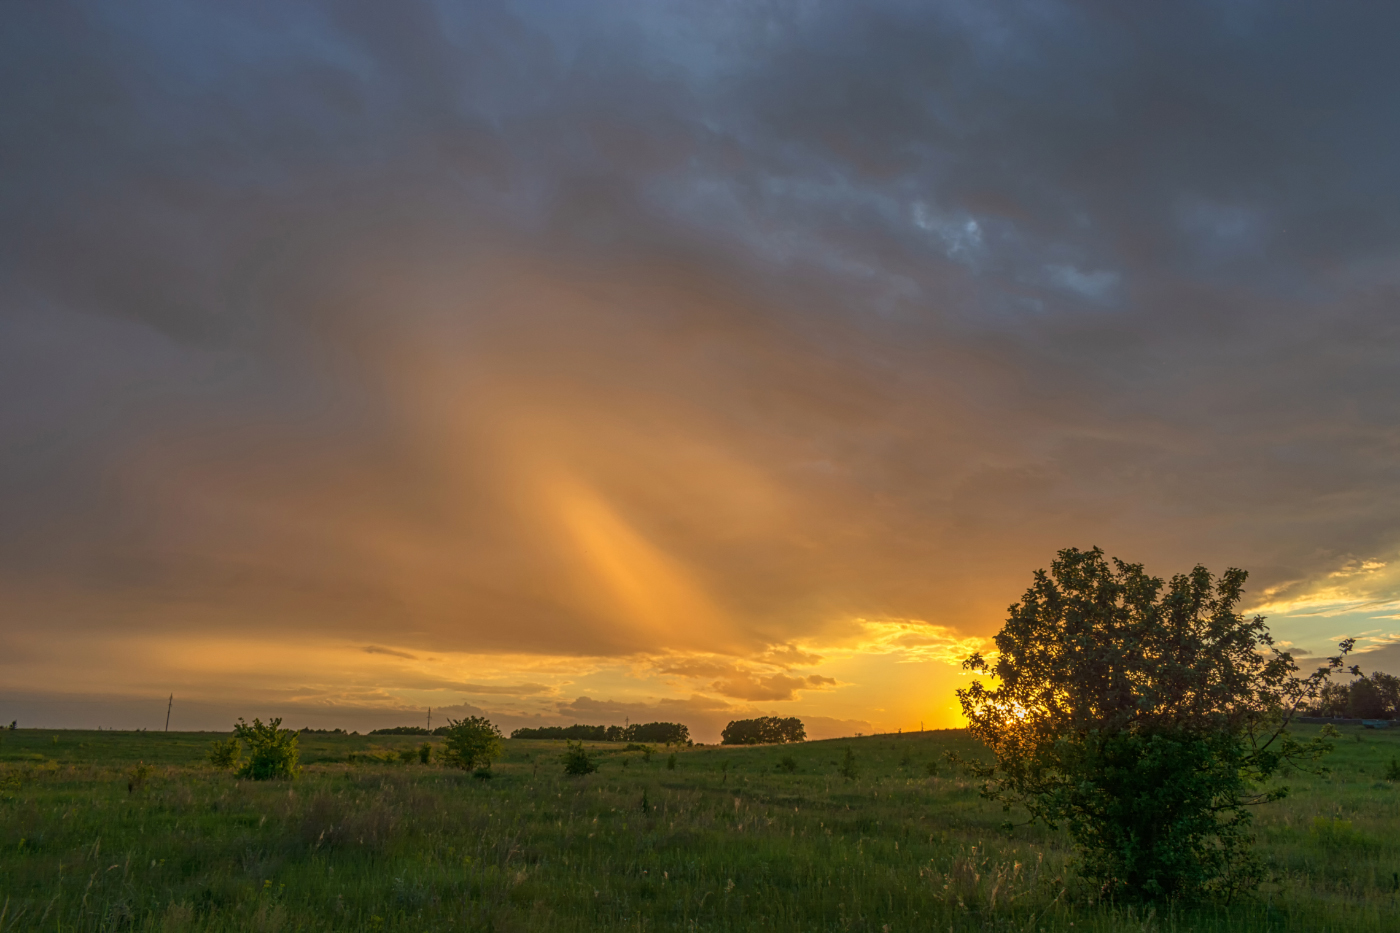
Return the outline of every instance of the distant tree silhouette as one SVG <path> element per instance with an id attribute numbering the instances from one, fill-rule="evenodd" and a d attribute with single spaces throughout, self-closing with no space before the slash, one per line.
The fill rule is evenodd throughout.
<path id="1" fill-rule="evenodd" d="M 780 744 L 805 741 L 805 728 L 799 718 L 758 717 L 760 718 L 731 721 L 722 733 L 722 744 L 730 745 Z"/>

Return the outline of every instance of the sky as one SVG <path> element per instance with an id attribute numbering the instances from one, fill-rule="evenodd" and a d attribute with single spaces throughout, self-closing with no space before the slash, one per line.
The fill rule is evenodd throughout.
<path id="1" fill-rule="evenodd" d="M 171 729 L 226 729 L 238 715 L 357 730 L 473 714 L 505 726 L 675 720 L 710 742 L 731 718 L 800 715 L 812 737 L 955 726 L 961 658 L 987 645 L 1037 570 L 1063 548 L 1096 546 L 1164 577 L 1198 565 L 1249 570 L 1248 604 L 1296 654 L 1317 655 L 1356 635 L 1363 668 L 1400 672 L 1400 62 L 1400 5 L 1377 2 L 704 2 L 54 2 L 0 10 L 0 719 L 47 727 L 162 728 L 172 693 Z"/>

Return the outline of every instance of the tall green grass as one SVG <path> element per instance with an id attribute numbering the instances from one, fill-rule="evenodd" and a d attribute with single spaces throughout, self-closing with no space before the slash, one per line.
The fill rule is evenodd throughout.
<path id="1" fill-rule="evenodd" d="M 510 741 L 489 782 L 451 769 L 386 761 L 421 738 L 303 735 L 304 776 L 294 782 L 239 782 L 200 761 L 214 735 L 18 730 L 0 744 L 0 931 L 416 931 L 480 930 L 1105 931 L 1400 930 L 1400 789 L 1383 777 L 1400 748 L 1400 735 L 1347 729 L 1332 759 L 1332 777 L 1290 776 L 1294 796 L 1258 811 L 1259 845 L 1272 877 L 1255 897 L 1224 905 L 1135 908 L 1101 902 L 1074 881 L 1064 835 L 1039 827 L 1003 828 L 1023 818 L 982 801 L 971 783 L 943 767 L 931 778 L 927 768 L 947 751 L 976 752 L 963 732 L 910 734 L 757 748 L 693 748 L 651 758 L 607 744 L 591 745 L 601 770 L 581 779 L 562 774 L 563 742 Z M 838 774 L 849 747 L 858 765 L 854 781 Z M 130 781 L 138 761 L 155 768 L 142 784 Z"/>

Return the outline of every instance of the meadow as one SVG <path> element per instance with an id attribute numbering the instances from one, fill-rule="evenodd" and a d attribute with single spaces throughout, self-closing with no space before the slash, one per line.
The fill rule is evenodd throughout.
<path id="1" fill-rule="evenodd" d="M 1289 774 L 1290 798 L 1256 809 L 1257 844 L 1270 876 L 1256 895 L 1227 904 L 1140 907 L 1102 902 L 1074 880 L 1064 833 L 1033 825 L 979 798 L 974 783 L 940 763 L 944 752 L 978 753 L 965 733 L 952 731 L 873 736 L 772 747 L 627 750 L 621 744 L 591 744 L 600 769 L 587 777 L 567 777 L 560 764 L 563 742 L 509 740 L 488 781 L 434 764 L 385 760 L 424 741 L 415 737 L 302 734 L 302 775 L 294 781 L 242 782 L 202 760 L 216 734 L 6 730 L 0 743 L 0 933 L 11 931 L 527 931 L 646 930 L 917 931 L 1400 931 L 1400 784 L 1384 779 L 1391 761 L 1400 757 L 1400 732 L 1346 727 L 1329 761 L 1331 776 Z M 851 780 L 838 773 L 848 748 L 859 773 Z"/>

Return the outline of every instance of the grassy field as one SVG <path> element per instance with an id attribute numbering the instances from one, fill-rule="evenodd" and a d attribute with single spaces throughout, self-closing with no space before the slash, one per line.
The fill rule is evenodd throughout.
<path id="1" fill-rule="evenodd" d="M 1383 779 L 1389 761 L 1400 756 L 1400 733 L 1346 728 L 1331 759 L 1332 776 L 1291 775 L 1292 798 L 1257 810 L 1258 843 L 1272 876 L 1256 897 L 1228 905 L 1144 910 L 1099 903 L 1072 881 L 1064 836 L 1040 827 L 1000 828 L 1008 815 L 980 799 L 969 782 L 945 769 L 930 777 L 926 767 L 949 749 L 973 750 L 962 732 L 937 732 L 814 742 L 782 748 L 696 748 L 645 755 L 599 743 L 600 771 L 582 779 L 562 774 L 560 742 L 509 741 L 490 781 L 431 765 L 378 762 L 369 756 L 421 744 L 422 738 L 302 735 L 304 774 L 294 782 L 242 783 L 201 763 L 214 734 L 21 730 L 4 732 L 0 754 L 0 931 L 267 931 L 626 930 L 937 931 L 1400 930 L 1400 787 Z M 847 747 L 854 752 L 860 775 L 849 782 L 836 772 Z M 155 766 L 143 786 L 129 786 L 137 762 Z M 777 768 L 786 755 L 797 765 L 792 774 Z"/>

